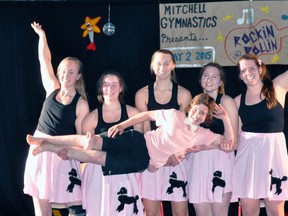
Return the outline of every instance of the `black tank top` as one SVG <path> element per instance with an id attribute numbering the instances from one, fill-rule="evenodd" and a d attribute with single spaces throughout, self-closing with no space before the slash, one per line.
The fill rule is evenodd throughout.
<path id="1" fill-rule="evenodd" d="M 105 134 L 108 130 L 111 127 L 122 122 L 123 121 L 129 118 L 128 115 L 127 111 L 126 106 L 125 104 L 121 104 L 121 116 L 119 121 L 115 122 L 108 123 L 104 121 L 103 117 L 103 113 L 102 106 L 104 105 L 99 106 L 98 109 L 98 123 L 96 128 L 95 129 L 95 134 L 100 134 L 105 135 Z M 125 129 L 125 131 L 128 130 L 133 129 L 133 127 L 129 127 Z"/>
<path id="2" fill-rule="evenodd" d="M 224 132 L 224 125 L 222 120 L 220 119 L 218 119 L 214 117 L 212 119 L 212 123 L 208 124 L 210 123 L 205 123 L 201 124 L 202 127 L 210 129 L 211 131 L 218 134 L 222 134 L 223 136 Z M 218 94 L 216 98 L 216 103 L 219 104 L 220 104 L 222 96 L 223 96 L 222 94 Z"/>
<path id="3" fill-rule="evenodd" d="M 151 110 L 167 109 L 171 109 L 173 108 L 179 110 L 180 106 L 179 106 L 177 98 L 178 94 L 178 86 L 175 82 L 171 82 L 173 83 L 172 89 L 172 93 L 171 98 L 169 102 L 165 104 L 160 104 L 155 100 L 154 89 L 154 83 L 148 85 L 148 106 L 147 104 L 148 110 Z M 151 130 L 155 130 L 157 127 L 155 123 L 155 121 L 151 121 Z"/>
<path id="4" fill-rule="evenodd" d="M 38 130 L 46 134 L 53 135 L 60 135 L 75 134 L 76 132 L 75 124 L 76 116 L 76 109 L 77 103 L 80 97 L 79 93 L 76 93 L 70 104 L 65 105 L 61 103 L 56 100 L 56 96 L 60 89 L 57 89 L 50 94 L 44 101 L 40 116 L 37 127 L 37 131 Z"/>
<path id="5" fill-rule="evenodd" d="M 284 110 L 280 103 L 278 102 L 277 101 L 277 106 L 273 108 L 270 110 L 267 108 L 266 99 L 258 103 L 253 105 L 249 105 L 249 106 L 245 104 L 246 90 L 241 96 L 241 100 L 239 110 L 239 115 L 241 119 L 243 125 L 242 126 L 242 131 L 260 133 L 264 133 L 283 132 L 284 128 Z"/>

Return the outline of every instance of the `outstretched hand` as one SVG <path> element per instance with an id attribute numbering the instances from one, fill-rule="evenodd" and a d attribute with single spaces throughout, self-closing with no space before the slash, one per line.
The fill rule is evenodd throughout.
<path id="1" fill-rule="evenodd" d="M 39 34 L 44 32 L 41 25 L 38 23 L 36 23 L 35 20 L 32 24 L 31 22 L 31 26 L 38 35 L 39 35 Z"/>
<path id="2" fill-rule="evenodd" d="M 116 124 L 118 125 L 115 125 L 109 128 L 108 131 L 107 136 L 110 137 L 114 138 L 117 134 L 121 135 L 124 131 L 124 129 L 120 124 Z"/>
<path id="3" fill-rule="evenodd" d="M 213 116 L 217 118 L 217 119 L 221 119 L 222 120 L 228 117 L 228 114 L 225 108 L 220 104 L 215 104 L 214 113 L 213 111 Z"/>

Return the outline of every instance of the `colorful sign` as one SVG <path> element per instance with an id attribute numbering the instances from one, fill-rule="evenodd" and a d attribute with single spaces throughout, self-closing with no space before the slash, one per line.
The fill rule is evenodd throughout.
<path id="1" fill-rule="evenodd" d="M 160 45 L 161 49 L 168 49 L 172 51 L 177 62 L 177 67 L 201 67 L 207 63 L 213 61 L 217 62 L 223 66 L 231 66 L 237 64 L 238 59 L 244 54 L 250 53 L 259 57 L 267 64 L 288 64 L 288 1 L 248 1 L 246 2 L 228 2 L 204 3 L 160 4 L 159 8 L 160 12 Z"/>

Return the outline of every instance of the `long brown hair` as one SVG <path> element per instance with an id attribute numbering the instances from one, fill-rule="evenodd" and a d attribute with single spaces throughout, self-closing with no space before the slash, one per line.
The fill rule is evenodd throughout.
<path id="1" fill-rule="evenodd" d="M 122 89 L 122 90 L 119 94 L 118 98 L 120 102 L 120 103 L 124 103 L 124 94 L 126 90 L 126 85 L 125 81 L 123 77 L 119 72 L 112 70 L 106 70 L 108 71 L 104 72 L 98 80 L 97 83 L 98 95 L 97 97 L 98 101 L 102 104 L 104 103 L 103 90 L 102 92 L 103 86 L 104 78 L 108 75 L 116 76 L 118 78 L 119 84 Z"/>
<path id="2" fill-rule="evenodd" d="M 260 93 L 260 99 L 262 94 L 263 94 L 266 99 L 267 103 L 267 107 L 270 109 L 276 106 L 277 104 L 276 92 L 275 91 L 272 80 L 270 79 L 270 75 L 268 70 L 265 64 L 261 61 L 255 56 L 250 54 L 247 54 L 242 56 L 241 57 L 239 60 L 237 65 L 239 70 L 239 76 L 240 74 L 240 61 L 243 60 L 250 60 L 254 61 L 254 62 L 258 68 L 262 68 L 262 71 L 260 75 L 261 81 L 263 82 L 263 86 Z"/>
<path id="3" fill-rule="evenodd" d="M 221 82 L 222 80 L 220 87 L 219 85 L 218 92 L 221 94 L 225 94 L 225 76 L 224 71 L 221 65 L 215 62 L 211 62 L 205 65 L 201 68 L 199 76 L 199 81 L 201 85 L 201 79 L 203 74 L 207 67 L 214 67 L 218 69 L 220 77 Z"/>

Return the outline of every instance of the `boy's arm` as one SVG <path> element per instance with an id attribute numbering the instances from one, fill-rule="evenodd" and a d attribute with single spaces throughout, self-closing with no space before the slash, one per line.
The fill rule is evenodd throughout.
<path id="1" fill-rule="evenodd" d="M 147 111 L 139 113 L 124 121 L 119 124 L 112 126 L 108 131 L 108 137 L 115 137 L 118 133 L 121 134 L 122 134 L 127 127 L 128 127 L 142 123 L 146 121 L 155 121 L 156 111 Z"/>

